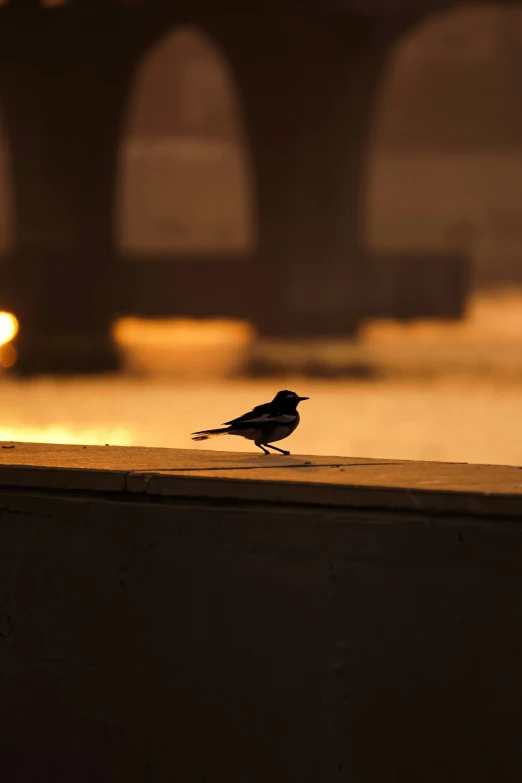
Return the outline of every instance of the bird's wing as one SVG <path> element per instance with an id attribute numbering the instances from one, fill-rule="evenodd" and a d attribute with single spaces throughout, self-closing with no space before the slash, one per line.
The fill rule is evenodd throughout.
<path id="1" fill-rule="evenodd" d="M 232 425 L 240 423 L 245 421 L 249 421 L 254 420 L 260 417 L 265 416 L 272 410 L 271 403 L 266 403 L 261 405 L 256 406 L 250 411 L 234 419 L 224 423 L 226 425 Z"/>
<path id="2" fill-rule="evenodd" d="M 293 423 L 296 419 L 297 413 L 283 413 L 274 408 L 271 402 L 253 408 L 253 410 L 235 419 L 224 424 L 235 426 L 244 423 L 251 424 L 276 423 Z"/>

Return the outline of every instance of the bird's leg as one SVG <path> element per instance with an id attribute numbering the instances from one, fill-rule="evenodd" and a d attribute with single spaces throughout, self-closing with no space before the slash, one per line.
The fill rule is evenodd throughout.
<path id="1" fill-rule="evenodd" d="M 268 448 L 270 448 L 275 450 L 279 452 L 284 455 L 290 455 L 290 452 L 288 451 L 283 450 L 276 447 L 271 444 L 263 444 Z"/>
<path id="2" fill-rule="evenodd" d="M 255 445 L 262 450 L 265 455 L 270 455 L 270 452 L 264 448 L 264 447 L 261 443 L 257 442 L 255 442 Z"/>

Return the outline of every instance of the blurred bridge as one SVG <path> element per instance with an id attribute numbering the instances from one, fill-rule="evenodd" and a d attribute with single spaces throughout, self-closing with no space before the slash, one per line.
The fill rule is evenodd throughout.
<path id="1" fill-rule="evenodd" d="M 213 0 L 3 0 L 0 9 L 0 106 L 10 153 L 14 211 L 14 247 L 1 266 L 0 307 L 15 312 L 22 326 L 18 346 L 21 371 L 100 371 L 117 367 L 117 357 L 110 335 L 110 323 L 121 314 L 245 317 L 265 335 L 352 335 L 362 317 L 380 312 L 459 316 L 466 291 L 464 265 L 458 257 L 438 266 L 440 295 L 421 303 L 416 296 L 416 281 L 425 276 L 423 265 L 397 259 L 404 266 L 399 293 L 390 305 L 395 264 L 367 255 L 361 241 L 364 166 L 375 95 L 395 41 L 427 15 L 455 4 L 436 0 L 273 0 L 256 6 Z M 116 172 L 127 101 L 139 64 L 154 45 L 179 25 L 195 25 L 222 49 L 235 75 L 250 153 L 254 185 L 256 243 L 251 258 L 192 258 L 128 263 L 115 252 L 114 231 Z"/>

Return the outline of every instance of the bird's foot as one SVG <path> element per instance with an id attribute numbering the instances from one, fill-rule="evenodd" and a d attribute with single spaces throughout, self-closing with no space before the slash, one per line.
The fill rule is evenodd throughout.
<path id="1" fill-rule="evenodd" d="M 271 444 L 264 444 L 268 447 L 266 448 L 272 449 L 283 455 L 290 455 L 290 452 L 288 451 L 283 450 L 276 447 Z"/>

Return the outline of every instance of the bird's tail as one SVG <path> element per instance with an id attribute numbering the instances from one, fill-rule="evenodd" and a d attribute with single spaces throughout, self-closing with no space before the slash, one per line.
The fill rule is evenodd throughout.
<path id="1" fill-rule="evenodd" d="M 229 433 L 229 427 L 225 427 L 223 428 L 205 430 L 198 432 L 192 433 L 192 440 L 197 441 L 201 441 L 206 440 L 210 438 L 215 437 Z"/>

